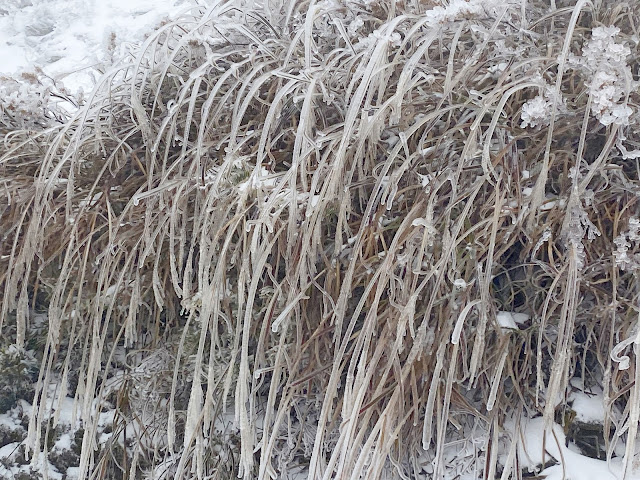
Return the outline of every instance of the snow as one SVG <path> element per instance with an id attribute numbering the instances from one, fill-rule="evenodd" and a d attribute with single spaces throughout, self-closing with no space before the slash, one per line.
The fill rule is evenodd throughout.
<path id="1" fill-rule="evenodd" d="M 20 427 L 20 423 L 17 418 L 9 414 L 0 414 L 0 427 L 3 427 L 9 430 L 13 430 Z"/>
<path id="2" fill-rule="evenodd" d="M 74 480 L 78 478 L 79 478 L 80 472 L 80 471 L 79 467 L 69 467 L 66 472 L 67 476 L 67 480 Z"/>
<path id="3" fill-rule="evenodd" d="M 127 43 L 141 41 L 164 21 L 171 19 L 193 6 L 193 0 L 5 0 L 0 3 L 0 76 L 16 76 L 21 72 L 42 68 L 45 74 L 62 80 L 65 86 L 73 92 L 90 91 L 102 65 L 109 64 L 113 56 L 117 56 L 125 51 Z"/>
<path id="4" fill-rule="evenodd" d="M 20 442 L 12 442 L 0 447 L 0 459 L 12 459 L 19 450 Z"/>
<path id="5" fill-rule="evenodd" d="M 561 426 L 553 424 L 551 428 L 545 432 L 544 425 L 544 421 L 542 417 L 531 419 L 522 418 L 520 427 L 522 431 L 522 435 L 523 441 L 518 444 L 518 454 L 521 466 L 525 468 L 533 469 L 540 465 L 547 463 L 553 458 L 557 460 L 561 457 L 560 453 L 564 447 L 565 441 L 565 435 Z M 506 424 L 505 427 L 510 430 L 514 428 L 511 424 Z"/>
<path id="6" fill-rule="evenodd" d="M 11 464 L 16 458 L 20 452 L 20 442 L 12 442 L 0 448 L 0 478 L 6 479 L 21 478 L 32 478 L 32 468 L 37 471 L 45 471 L 42 467 L 44 455 L 37 455 L 32 465 L 19 465 Z M 52 464 L 47 461 L 47 476 L 43 477 L 52 480 L 62 480 L 63 475 L 56 471 Z"/>
<path id="7" fill-rule="evenodd" d="M 71 449 L 72 443 L 72 439 L 70 434 L 69 433 L 65 433 L 60 436 L 60 438 L 54 443 L 54 448 L 58 450 L 67 450 Z"/>
<path id="8" fill-rule="evenodd" d="M 501 311 L 497 313 L 496 319 L 498 323 L 502 328 L 511 329 L 519 329 L 518 325 L 524 324 L 525 322 L 529 320 L 529 315 L 522 313 L 509 312 Z"/>
<path id="9" fill-rule="evenodd" d="M 586 423 L 603 423 L 605 418 L 604 399 L 601 392 L 589 394 L 584 392 L 573 392 L 568 400 L 573 401 L 571 407 L 576 413 L 576 420 Z"/>
<path id="10" fill-rule="evenodd" d="M 549 480 L 618 480 L 622 478 L 622 458 L 615 458 L 609 463 L 582 455 L 570 447 L 565 446 L 566 436 L 561 426 L 554 423 L 545 431 L 543 417 L 539 417 L 532 419 L 521 418 L 520 433 L 517 433 L 513 420 L 506 423 L 505 427 L 517 438 L 523 439 L 518 446 L 518 452 L 521 466 L 532 471 L 543 464 L 555 460 L 557 464 L 546 468 L 539 473 L 540 477 Z M 627 480 L 640 480 L 640 472 L 635 471 L 627 476 Z"/>
<path id="11" fill-rule="evenodd" d="M 546 480 L 566 480 L 570 479 L 583 480 L 617 480 L 622 478 L 621 472 L 622 467 L 619 461 L 612 461 L 611 465 L 611 469 L 607 466 L 607 462 L 590 458 L 574 452 L 563 446 L 564 462 L 548 468 L 544 470 Z M 640 478 L 637 474 L 626 477 L 630 480 Z"/>
<path id="12" fill-rule="evenodd" d="M 59 403 L 54 404 L 55 408 L 59 408 L 58 414 L 58 418 L 61 423 L 72 425 L 72 421 L 74 417 L 73 413 L 74 409 L 74 402 L 73 398 L 68 397 L 64 397 Z"/>

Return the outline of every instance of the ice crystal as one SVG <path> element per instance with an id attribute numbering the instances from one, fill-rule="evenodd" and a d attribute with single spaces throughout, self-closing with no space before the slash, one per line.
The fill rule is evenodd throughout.
<path id="1" fill-rule="evenodd" d="M 609 26 L 611 27 L 598 27 L 593 29 L 591 39 L 583 51 L 582 55 L 586 62 L 592 65 L 597 65 L 598 69 L 608 66 L 626 67 L 626 58 L 630 55 L 631 51 L 627 46 L 615 43 L 615 36 L 620 33 L 620 28 Z"/>
<path id="2" fill-rule="evenodd" d="M 582 57 L 569 61 L 585 72 L 589 79 L 586 83 L 591 99 L 591 114 L 606 126 L 613 124 L 626 125 L 634 112 L 632 108 L 627 105 L 625 98 L 628 92 L 632 77 L 631 71 L 626 61 L 631 52 L 628 46 L 616 42 L 615 38 L 620 31 L 617 27 L 598 27 L 593 29 L 591 38 L 583 50 Z"/>
<path id="3" fill-rule="evenodd" d="M 361 17 L 356 17 L 350 24 L 348 28 L 348 31 L 351 36 L 355 36 L 359 33 L 360 28 L 364 26 L 364 22 Z"/>
<path id="4" fill-rule="evenodd" d="M 623 125 L 628 123 L 630 115 L 634 112 L 631 108 L 626 105 L 618 103 L 624 94 L 620 79 L 618 75 L 599 70 L 595 75 L 593 79 L 588 85 L 592 100 L 591 107 L 591 112 L 604 125 L 609 125 L 614 123 Z"/>
<path id="5" fill-rule="evenodd" d="M 476 15 L 482 13 L 482 2 L 474 0 L 468 2 L 463 0 L 452 0 L 447 7 L 437 6 L 432 9 L 427 11 L 425 15 L 428 17 L 432 25 L 445 23 L 453 21 L 462 16 L 469 15 Z"/>
<path id="6" fill-rule="evenodd" d="M 535 127 L 548 124 L 551 113 L 552 103 L 540 95 L 539 95 L 525 103 L 522 108 L 521 119 L 521 128 L 531 127 Z"/>
<path id="7" fill-rule="evenodd" d="M 633 216 L 629 221 L 628 230 L 617 236 L 614 240 L 616 247 L 614 254 L 616 265 L 623 271 L 627 270 L 636 271 L 640 266 L 640 259 L 638 254 L 634 253 L 630 253 L 630 250 L 637 250 L 638 246 L 640 246 L 640 220 Z"/>
<path id="8" fill-rule="evenodd" d="M 65 90 L 49 80 L 38 75 L 25 73 L 19 78 L 10 78 L 0 77 L 0 124 L 9 125 L 17 121 L 22 128 L 33 128 L 37 126 L 48 126 L 52 124 L 52 120 L 61 119 L 64 115 L 54 100 L 64 97 Z"/>
<path id="9" fill-rule="evenodd" d="M 562 113 L 566 112 L 565 100 L 559 91 L 558 93 L 555 88 L 547 83 L 540 73 L 534 76 L 533 80 L 539 84 L 539 94 L 535 97 L 526 101 L 522 107 L 521 116 L 521 128 L 544 126 L 548 126 L 554 109 Z"/>

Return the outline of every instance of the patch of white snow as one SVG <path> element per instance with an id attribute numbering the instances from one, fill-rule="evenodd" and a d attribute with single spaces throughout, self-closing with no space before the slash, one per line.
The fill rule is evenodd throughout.
<path id="1" fill-rule="evenodd" d="M 519 329 L 519 325 L 523 324 L 529 320 L 529 315 L 522 313 L 509 312 L 503 311 L 499 311 L 497 314 L 496 319 L 498 323 L 502 328 L 513 329 Z"/>
<path id="2" fill-rule="evenodd" d="M 6 0 L 0 3 L 0 76 L 15 76 L 21 71 L 32 71 L 39 68 L 47 75 L 61 80 L 70 91 L 90 91 L 102 65 L 111 64 L 111 58 L 123 52 L 127 42 L 140 42 L 163 22 L 175 17 L 193 5 L 191 0 Z"/>

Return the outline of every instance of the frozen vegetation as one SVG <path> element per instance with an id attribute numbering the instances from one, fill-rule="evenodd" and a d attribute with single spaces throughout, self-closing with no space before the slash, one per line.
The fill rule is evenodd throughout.
<path id="1" fill-rule="evenodd" d="M 457 479 L 640 479 L 640 289 L 640 137 L 638 133 L 640 72 L 639 3 L 602 0 L 377 0 L 162 2 L 121 2 L 8 0 L 0 6 L 0 328 L 0 478 L 33 479 Z"/>

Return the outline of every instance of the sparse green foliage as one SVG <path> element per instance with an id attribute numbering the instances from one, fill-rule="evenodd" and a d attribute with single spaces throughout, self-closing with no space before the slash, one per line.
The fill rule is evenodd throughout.
<path id="1" fill-rule="evenodd" d="M 0 413 L 4 413 L 15 406 L 18 399 L 24 399 L 29 400 L 33 397 L 35 372 L 37 374 L 37 365 L 27 360 L 22 353 L 16 351 L 9 348 L 5 348 L 0 351 Z"/>

